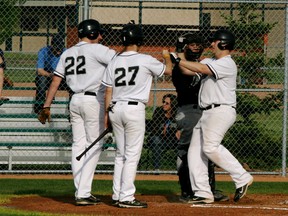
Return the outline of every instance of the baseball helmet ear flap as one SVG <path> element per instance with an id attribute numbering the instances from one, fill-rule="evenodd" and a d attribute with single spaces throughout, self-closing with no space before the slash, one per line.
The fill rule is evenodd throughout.
<path id="1" fill-rule="evenodd" d="M 93 40 L 97 39 L 97 38 L 99 35 L 99 31 L 97 30 L 92 30 L 94 31 L 90 31 L 86 37 L 91 40 Z"/>
<path id="2" fill-rule="evenodd" d="M 234 44 L 232 47 L 232 44 L 226 41 L 223 40 L 219 42 L 218 45 L 217 45 L 220 50 L 233 50 L 233 48 Z"/>
<path id="3" fill-rule="evenodd" d="M 218 40 L 221 41 L 218 44 L 218 48 L 221 50 L 232 50 L 234 49 L 235 41 L 235 37 L 233 33 L 227 30 L 222 29 L 215 32 L 213 36 L 209 38 L 210 43 L 211 42 L 214 42 Z"/>

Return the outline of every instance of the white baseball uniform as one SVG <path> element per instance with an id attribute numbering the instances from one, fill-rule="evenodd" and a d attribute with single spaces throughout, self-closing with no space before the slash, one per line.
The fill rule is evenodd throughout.
<path id="1" fill-rule="evenodd" d="M 237 67 L 230 55 L 228 55 L 219 59 L 204 59 L 201 63 L 207 64 L 214 76 L 208 76 L 204 79 L 202 81 L 199 93 L 199 106 L 207 109 L 203 110 L 202 116 L 193 130 L 193 134 L 188 152 L 188 163 L 192 188 L 196 196 L 212 199 L 214 199 L 209 183 L 208 172 L 208 158 L 218 166 L 222 168 L 228 172 L 235 183 L 236 188 L 242 187 L 250 181 L 252 177 L 242 166 L 238 161 L 221 143 L 225 134 L 235 121 L 236 119 L 236 91 L 235 93 L 236 87 Z"/>
<path id="2" fill-rule="evenodd" d="M 70 102 L 70 116 L 71 120 L 73 137 L 72 152 L 72 168 L 74 180 L 74 184 L 76 189 L 75 196 L 77 198 L 85 198 L 90 197 L 91 193 L 92 183 L 97 163 L 101 152 L 102 142 L 100 142 L 93 146 L 78 162 L 75 157 L 82 153 L 99 135 L 104 129 L 104 118 L 105 114 L 104 103 L 104 95 L 105 87 L 101 83 L 106 66 L 116 54 L 114 50 L 100 44 L 93 44 L 82 41 L 67 50 L 62 54 L 54 74 L 66 79 L 66 83 L 74 93 Z"/>
<path id="3" fill-rule="evenodd" d="M 154 58 L 148 55 L 138 53 L 133 51 L 129 51 L 120 54 L 110 62 L 107 68 L 107 73 L 105 73 L 102 83 L 107 86 L 112 88 L 112 102 L 114 105 L 111 112 L 109 112 L 109 116 L 113 129 L 117 145 L 117 149 L 116 153 L 113 182 L 113 192 L 112 199 L 122 201 L 132 201 L 136 198 L 134 196 L 136 189 L 134 183 L 138 163 L 140 159 L 144 139 L 145 129 L 145 105 L 149 99 L 150 90 L 153 76 L 162 76 L 165 70 L 166 66 Z"/>

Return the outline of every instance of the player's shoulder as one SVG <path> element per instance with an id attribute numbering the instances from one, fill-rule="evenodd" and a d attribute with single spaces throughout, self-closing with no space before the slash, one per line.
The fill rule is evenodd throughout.
<path id="1" fill-rule="evenodd" d="M 215 60 L 214 58 L 203 58 L 200 62 L 200 63 L 205 64 L 209 63 Z"/>
<path id="2" fill-rule="evenodd" d="M 51 50 L 51 46 L 47 46 L 40 48 L 41 49 L 37 52 L 40 53 L 47 53 Z"/>

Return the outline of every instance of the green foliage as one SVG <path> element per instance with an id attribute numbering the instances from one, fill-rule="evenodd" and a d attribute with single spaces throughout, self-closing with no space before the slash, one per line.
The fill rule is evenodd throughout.
<path id="1" fill-rule="evenodd" d="M 259 169 L 264 167 L 268 170 L 279 168 L 281 167 L 282 143 L 280 134 L 275 134 L 275 132 L 271 132 L 271 128 L 267 128 L 261 119 L 263 119 L 263 115 L 270 115 L 272 111 L 280 110 L 283 99 L 283 93 L 279 93 L 275 95 L 267 95 L 265 98 L 261 99 L 255 95 L 250 93 L 237 93 L 237 112 L 242 118 L 239 119 L 228 132 L 225 136 L 223 143 L 233 154 L 238 159 L 242 162 L 248 164 L 253 169 Z M 258 115 L 260 120 L 258 121 L 252 118 Z"/>
<path id="2" fill-rule="evenodd" d="M 278 137 L 278 139 L 269 131 L 263 127 L 256 121 L 243 122 L 239 122 L 235 123 L 225 136 L 223 143 L 233 154 L 237 159 L 243 163 L 248 164 L 251 169 L 256 170 L 262 169 L 263 172 L 263 167 L 268 170 L 275 170 L 281 168 L 282 145 L 281 140 L 281 136 Z"/>
<path id="3" fill-rule="evenodd" d="M 254 3 L 240 3 L 236 5 L 239 12 L 238 15 L 234 16 L 233 15 L 227 16 L 223 14 L 221 15 L 229 26 L 229 29 L 235 34 L 236 40 L 235 49 L 239 55 L 234 57 L 235 60 L 240 69 L 238 74 L 247 81 L 246 82 L 254 84 L 259 84 L 259 83 L 263 77 L 266 77 L 265 71 L 261 70 L 260 68 L 265 66 L 265 61 L 266 57 L 264 51 L 264 36 L 268 34 L 271 30 L 277 23 L 277 22 L 271 24 L 269 23 L 265 23 L 262 19 L 262 13 L 257 12 L 258 4 Z"/>
<path id="4" fill-rule="evenodd" d="M 265 65 L 269 66 L 280 67 L 284 67 L 285 62 L 285 58 L 283 54 L 284 53 L 279 53 L 275 58 L 271 58 L 267 60 L 267 64 Z"/>
<path id="5" fill-rule="evenodd" d="M 2 44 L 9 38 L 14 34 L 12 33 L 19 31 L 20 27 L 20 15 L 21 11 L 19 9 L 19 5 L 20 5 L 26 2 L 26 0 L 0 0 L 0 9 L 1 13 L 0 18 L 0 27 L 1 25 L 0 34 L 0 44 Z"/>
<path id="6" fill-rule="evenodd" d="M 258 4 L 254 3 L 240 3 L 236 5 L 239 11 L 238 16 L 226 16 L 223 14 L 221 15 L 229 26 L 229 29 L 235 34 L 236 38 L 236 49 L 238 50 L 245 51 L 245 53 L 256 52 L 263 49 L 264 42 L 263 38 L 265 34 L 268 34 L 271 30 L 277 23 L 271 23 L 273 24 L 266 23 L 262 21 L 261 13 L 254 12 L 258 8 Z M 235 17 L 239 17 L 236 20 Z"/>
<path id="7" fill-rule="evenodd" d="M 237 96 L 237 113 L 242 116 L 245 122 L 249 123 L 251 120 L 250 118 L 252 114 L 259 113 L 269 114 L 274 110 L 279 110 L 282 103 L 281 93 L 274 95 L 270 94 L 265 97 L 265 98 L 261 99 L 255 95 L 250 93 L 238 93 Z"/>

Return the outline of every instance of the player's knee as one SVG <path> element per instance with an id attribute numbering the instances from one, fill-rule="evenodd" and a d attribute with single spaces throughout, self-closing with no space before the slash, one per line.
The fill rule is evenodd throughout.
<path id="1" fill-rule="evenodd" d="M 211 145 L 205 145 L 204 144 L 203 149 L 204 154 L 209 155 L 215 153 L 217 150 L 217 146 Z"/>

